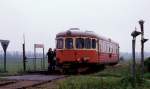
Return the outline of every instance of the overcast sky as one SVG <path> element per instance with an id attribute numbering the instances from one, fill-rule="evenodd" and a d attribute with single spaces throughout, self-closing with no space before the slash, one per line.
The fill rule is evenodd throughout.
<path id="1" fill-rule="evenodd" d="M 55 48 L 55 34 L 61 31 L 67 30 L 70 28 L 75 27 L 79 28 L 83 30 L 90 30 L 95 32 L 101 35 L 112 39 L 120 44 L 120 51 L 123 52 L 131 52 L 131 42 L 132 38 L 130 34 L 134 29 L 136 25 L 138 31 L 140 28 L 138 22 L 138 20 L 142 19 L 145 20 L 145 37 L 150 38 L 150 0 L 0 0 L 0 39 L 5 39 L 10 40 L 10 44 L 8 48 L 8 51 L 22 51 L 23 36 L 23 32 L 25 34 L 26 38 L 26 43 L 27 51 L 33 51 L 33 44 L 36 43 L 41 43 L 45 44 L 46 52 L 49 47 Z M 150 51 L 150 42 L 145 43 L 145 51 Z M 138 37 L 137 42 L 138 43 L 136 51 L 140 51 L 140 37 Z M 0 47 L 0 51 L 2 51 L 2 47 Z M 38 49 L 41 51 L 43 50 Z"/>

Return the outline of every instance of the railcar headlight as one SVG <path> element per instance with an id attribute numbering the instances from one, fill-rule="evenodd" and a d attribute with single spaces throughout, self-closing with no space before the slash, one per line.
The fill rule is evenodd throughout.
<path id="1" fill-rule="evenodd" d="M 81 59 L 79 58 L 77 60 L 79 63 Z"/>
<path id="2" fill-rule="evenodd" d="M 84 57 L 83 60 L 85 61 L 87 61 L 91 58 L 89 57 Z"/>

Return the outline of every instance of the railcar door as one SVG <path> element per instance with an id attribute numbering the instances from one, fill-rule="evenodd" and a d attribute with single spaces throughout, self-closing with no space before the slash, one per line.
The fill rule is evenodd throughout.
<path id="1" fill-rule="evenodd" d="M 98 59 L 98 63 L 100 63 L 100 56 L 101 46 L 100 48 L 101 44 L 100 46 L 100 40 L 98 38 L 97 45 L 98 58 L 97 61 Z"/>

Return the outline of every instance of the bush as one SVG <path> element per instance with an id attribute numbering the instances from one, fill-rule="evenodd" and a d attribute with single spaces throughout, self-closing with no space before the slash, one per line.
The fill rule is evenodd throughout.
<path id="1" fill-rule="evenodd" d="M 150 72 L 150 57 L 146 58 L 146 60 L 144 62 L 145 67 L 146 71 Z"/>
<path id="2" fill-rule="evenodd" d="M 145 73 L 144 76 L 144 78 L 149 79 L 150 79 L 150 73 Z"/>

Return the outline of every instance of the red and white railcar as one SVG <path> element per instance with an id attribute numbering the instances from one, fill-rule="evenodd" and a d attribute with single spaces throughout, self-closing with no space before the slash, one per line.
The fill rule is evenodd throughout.
<path id="1" fill-rule="evenodd" d="M 81 65 L 82 67 L 82 64 L 86 64 L 87 66 L 101 64 L 99 65 L 112 64 L 118 63 L 119 59 L 119 44 L 115 42 L 110 39 L 105 38 L 98 35 L 93 32 L 89 31 L 81 31 L 77 28 L 72 28 L 66 31 L 62 32 L 61 32 L 56 35 L 56 57 L 58 66 L 59 66 L 63 68 L 64 64 L 65 65 L 71 66 L 75 64 L 77 66 Z"/>

